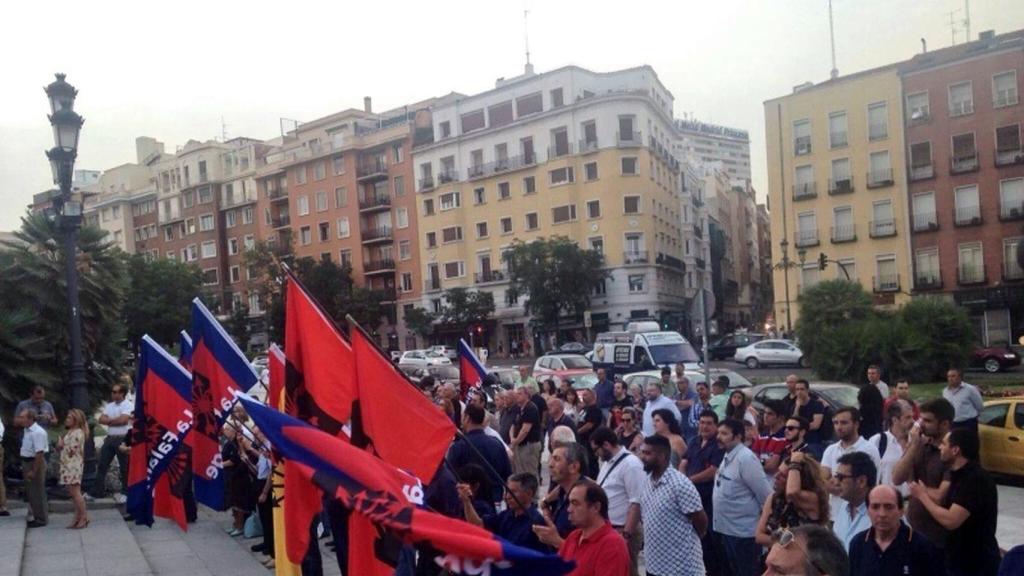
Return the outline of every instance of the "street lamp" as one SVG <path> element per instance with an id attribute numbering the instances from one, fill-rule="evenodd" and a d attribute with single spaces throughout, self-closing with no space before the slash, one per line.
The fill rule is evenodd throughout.
<path id="1" fill-rule="evenodd" d="M 790 298 L 788 273 L 791 265 L 788 255 L 788 248 L 789 244 L 787 239 L 783 238 L 780 243 L 782 254 L 782 262 L 775 267 L 781 267 L 784 273 L 785 308 L 786 314 L 786 330 L 791 330 L 791 314 L 790 309 L 791 305 Z"/>
<path id="2" fill-rule="evenodd" d="M 68 380 L 71 390 L 71 405 L 88 413 L 89 404 L 84 364 L 82 356 L 82 343 L 78 288 L 78 274 L 76 263 L 78 232 L 82 224 L 82 204 L 72 198 L 72 177 L 80 132 L 84 119 L 73 110 L 77 90 L 65 80 L 65 74 L 56 74 L 56 80 L 44 88 L 50 103 L 49 120 L 52 126 L 55 146 L 46 153 L 51 165 L 54 183 L 58 186 L 59 193 L 52 194 L 52 213 L 63 235 L 65 259 L 65 268 L 69 314 L 70 361 Z"/>

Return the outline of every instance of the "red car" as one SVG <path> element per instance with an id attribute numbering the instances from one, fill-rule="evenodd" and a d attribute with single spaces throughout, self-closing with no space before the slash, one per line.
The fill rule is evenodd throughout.
<path id="1" fill-rule="evenodd" d="M 982 367 L 986 372 L 993 373 L 1012 368 L 1021 364 L 1021 355 L 1016 352 L 1008 347 L 979 347 L 974 349 L 971 356 L 970 363 L 972 367 Z"/>

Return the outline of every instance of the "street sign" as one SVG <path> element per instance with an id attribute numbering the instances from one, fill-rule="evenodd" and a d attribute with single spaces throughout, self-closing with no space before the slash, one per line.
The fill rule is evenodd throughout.
<path id="1" fill-rule="evenodd" d="M 583 314 L 583 320 L 585 328 L 592 328 L 592 315 L 590 310 L 585 310 Z"/>

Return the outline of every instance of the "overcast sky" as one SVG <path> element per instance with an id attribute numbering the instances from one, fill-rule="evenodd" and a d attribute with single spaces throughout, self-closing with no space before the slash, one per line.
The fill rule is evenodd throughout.
<path id="1" fill-rule="evenodd" d="M 0 230 L 13 230 L 33 194 L 53 186 L 44 150 L 53 145 L 43 87 L 61 70 L 80 91 L 76 109 L 86 118 L 76 167 L 101 170 L 134 160 L 134 137 L 146 134 L 166 143 L 170 152 L 187 140 L 221 137 L 223 116 L 229 137 L 271 138 L 279 134 L 280 117 L 309 121 L 347 107 L 360 107 L 369 94 L 377 111 L 453 91 L 471 94 L 492 88 L 496 78 L 520 74 L 524 65 L 523 0 L 327 2 L 178 1 L 156 5 L 117 1 L 91 2 L 54 0 L 9 6 L 0 46 Z M 754 183 L 762 199 L 766 192 L 763 100 L 788 93 L 797 83 L 826 80 L 830 69 L 827 0 L 661 0 L 604 1 L 529 0 L 529 43 L 537 73 L 572 64 L 603 72 L 649 63 L 675 97 L 675 114 L 750 130 Z M 908 57 L 920 51 L 920 38 L 925 37 L 931 50 L 951 44 L 950 11 L 962 20 L 963 0 L 834 0 L 838 68 L 843 75 Z M 1024 27 L 1024 0 L 972 0 L 971 35 L 990 28 L 1000 33 Z"/>

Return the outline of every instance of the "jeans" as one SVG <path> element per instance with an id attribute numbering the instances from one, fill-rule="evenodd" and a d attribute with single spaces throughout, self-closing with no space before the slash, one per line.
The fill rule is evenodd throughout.
<path id="1" fill-rule="evenodd" d="M 732 536 L 718 533 L 718 540 L 724 552 L 725 562 L 723 569 L 723 574 L 729 574 L 733 576 L 756 576 L 759 571 L 759 551 L 754 538 Z"/>
<path id="2" fill-rule="evenodd" d="M 124 442 L 126 436 L 107 436 L 101 448 L 97 470 L 89 493 L 95 498 L 102 498 L 106 493 L 106 477 L 112 460 L 116 457 L 118 461 L 121 489 L 122 494 L 126 493 L 128 461 L 128 454 L 120 452 L 119 448 Z"/>

